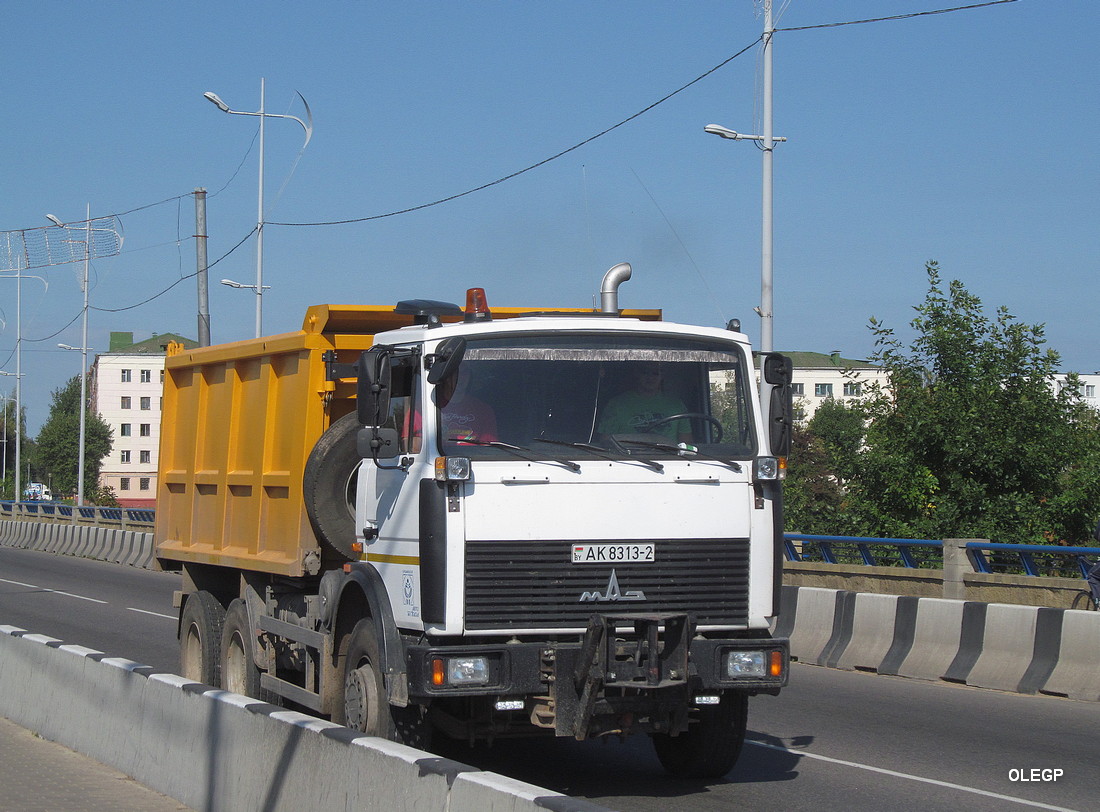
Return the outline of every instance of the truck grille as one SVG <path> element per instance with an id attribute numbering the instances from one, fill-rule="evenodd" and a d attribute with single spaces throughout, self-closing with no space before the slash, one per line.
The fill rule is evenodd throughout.
<path id="1" fill-rule="evenodd" d="M 465 626 L 470 630 L 536 628 L 586 628 L 588 617 L 595 613 L 672 612 L 693 614 L 697 625 L 742 625 L 747 622 L 749 549 L 748 539 L 657 539 L 654 563 L 571 564 L 571 549 L 574 544 L 599 543 L 580 540 L 533 541 L 466 541 Z M 607 596 L 613 570 L 621 593 L 642 592 L 646 600 L 581 600 L 582 594 Z"/>

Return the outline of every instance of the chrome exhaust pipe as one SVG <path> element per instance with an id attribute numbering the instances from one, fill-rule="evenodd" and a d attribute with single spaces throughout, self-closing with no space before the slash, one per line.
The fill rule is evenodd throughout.
<path id="1" fill-rule="evenodd" d="M 618 303 L 618 289 L 620 285 L 631 278 L 631 267 L 629 263 L 623 262 L 614 266 L 607 271 L 602 279 L 600 292 L 601 302 L 601 313 L 618 314 L 619 310 Z"/>

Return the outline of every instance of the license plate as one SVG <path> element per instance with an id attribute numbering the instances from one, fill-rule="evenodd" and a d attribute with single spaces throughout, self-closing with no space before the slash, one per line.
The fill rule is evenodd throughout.
<path id="1" fill-rule="evenodd" d="M 637 563 L 651 563 L 655 561 L 655 545 L 651 543 L 624 543 L 608 544 L 577 544 L 572 547 L 572 564 Z"/>

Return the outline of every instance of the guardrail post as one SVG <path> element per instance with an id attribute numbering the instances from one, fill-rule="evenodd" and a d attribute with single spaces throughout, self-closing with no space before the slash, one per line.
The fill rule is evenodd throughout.
<path id="1" fill-rule="evenodd" d="M 946 599 L 967 600 L 967 590 L 964 579 L 966 575 L 973 572 L 973 567 L 967 553 L 967 542 L 981 542 L 986 541 L 981 539 L 943 539 L 943 597 Z"/>

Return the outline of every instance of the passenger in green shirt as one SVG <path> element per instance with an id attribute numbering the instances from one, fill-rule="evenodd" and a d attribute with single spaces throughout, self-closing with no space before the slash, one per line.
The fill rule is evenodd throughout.
<path id="1" fill-rule="evenodd" d="M 662 377 L 660 365 L 656 363 L 649 363 L 638 366 L 633 388 L 610 399 L 604 408 L 598 427 L 599 433 L 603 435 L 634 433 L 653 433 L 662 435 L 676 442 L 690 442 L 692 438 L 690 424 L 687 419 L 678 420 L 649 429 L 649 425 L 655 420 L 686 412 L 686 408 L 679 397 L 662 392 Z"/>

